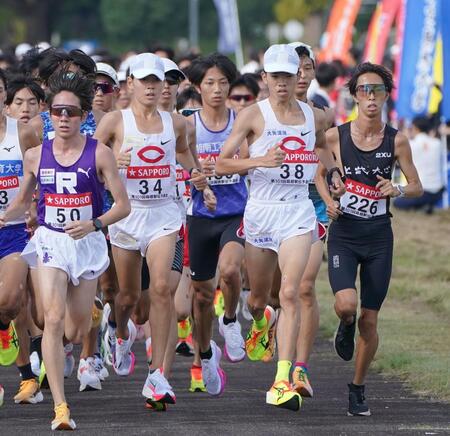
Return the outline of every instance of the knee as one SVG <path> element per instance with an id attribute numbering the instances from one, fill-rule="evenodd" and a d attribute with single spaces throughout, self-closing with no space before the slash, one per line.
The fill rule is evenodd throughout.
<path id="1" fill-rule="evenodd" d="M 374 336 L 377 332 L 377 317 L 375 316 L 368 316 L 367 314 L 363 313 L 362 313 L 358 321 L 358 326 L 360 334 L 363 338 Z"/>
<path id="2" fill-rule="evenodd" d="M 240 275 L 240 266 L 236 264 L 232 263 L 226 263 L 220 266 L 220 275 L 223 280 L 227 283 L 229 283 L 239 279 Z"/>
<path id="3" fill-rule="evenodd" d="M 45 330 L 55 330 L 63 332 L 64 326 L 64 320 L 65 316 L 63 311 L 59 311 L 54 308 L 49 309 L 44 311 L 44 320 Z"/>
<path id="4" fill-rule="evenodd" d="M 139 292 L 135 291 L 137 290 L 123 289 L 125 290 L 121 290 L 117 297 L 117 304 L 123 307 L 131 308 L 135 306 L 136 305 L 140 297 Z"/>
<path id="5" fill-rule="evenodd" d="M 3 318 L 7 318 L 7 319 L 11 320 L 15 319 L 18 315 L 20 311 L 21 307 L 21 299 L 16 295 L 9 294 L 7 295 L 2 295 L 0 298 L 0 312 Z"/>
<path id="6" fill-rule="evenodd" d="M 356 299 L 348 298 L 337 298 L 335 304 L 335 310 L 337 314 L 341 319 L 350 317 L 356 314 L 357 310 L 357 301 Z"/>
<path id="7" fill-rule="evenodd" d="M 212 307 L 214 302 L 214 293 L 210 289 L 206 289 L 206 287 L 196 286 L 194 286 L 195 293 L 194 294 L 195 301 L 199 308 L 203 308 L 203 309 Z"/>
<path id="8" fill-rule="evenodd" d="M 314 282 L 307 280 L 301 282 L 300 289 L 300 300 L 302 305 L 311 307 L 315 305 L 317 301 L 316 300 Z"/>
<path id="9" fill-rule="evenodd" d="M 150 297 L 152 301 L 152 302 L 156 299 L 166 301 L 170 300 L 171 294 L 169 285 L 168 281 L 167 281 L 163 279 L 156 279 L 150 286 Z"/>
<path id="10" fill-rule="evenodd" d="M 281 287 L 279 295 L 280 304 L 282 308 L 286 307 L 287 306 L 294 306 L 298 304 L 298 296 L 297 289 L 293 288 L 295 287 L 289 284 L 286 284 Z"/>

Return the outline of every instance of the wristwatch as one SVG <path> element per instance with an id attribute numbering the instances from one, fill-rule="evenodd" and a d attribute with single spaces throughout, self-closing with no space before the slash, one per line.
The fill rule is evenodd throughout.
<path id="1" fill-rule="evenodd" d="M 400 194 L 399 193 L 398 197 L 402 198 L 400 197 L 405 197 L 406 193 L 405 190 L 405 186 L 399 185 L 401 184 L 397 184 L 393 186 L 398 190 Z"/>
<path id="2" fill-rule="evenodd" d="M 95 231 L 98 231 L 102 229 L 103 228 L 103 224 L 100 220 L 100 219 L 97 218 L 92 220 L 94 228 L 95 228 Z"/>

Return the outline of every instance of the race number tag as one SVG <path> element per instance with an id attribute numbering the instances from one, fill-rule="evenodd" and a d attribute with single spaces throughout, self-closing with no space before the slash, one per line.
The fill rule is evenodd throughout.
<path id="1" fill-rule="evenodd" d="M 10 176 L 8 177 L 0 177 L 0 211 L 4 212 L 8 206 L 11 202 L 13 198 L 15 198 L 19 191 L 19 176 Z"/>
<path id="2" fill-rule="evenodd" d="M 209 185 L 213 186 L 226 185 L 230 185 L 239 183 L 241 178 L 239 174 L 232 174 L 224 176 L 219 176 L 215 175 L 207 177 L 208 183 Z M 219 155 L 220 154 L 199 154 L 199 159 L 206 159 L 209 155 L 211 161 L 215 163 Z M 240 155 L 234 155 L 233 158 L 238 159 Z"/>
<path id="3" fill-rule="evenodd" d="M 319 160 L 316 154 L 311 150 L 305 150 L 306 144 L 301 138 L 294 136 L 289 136 L 284 138 L 281 142 L 280 148 L 286 152 L 286 156 L 282 165 L 278 168 L 271 169 L 271 182 L 277 184 L 284 184 L 305 185 L 310 183 L 313 181 Z"/>
<path id="4" fill-rule="evenodd" d="M 93 216 L 92 207 L 92 202 L 91 193 L 85 193 L 83 194 L 45 194 L 45 223 L 54 228 L 62 229 L 69 223 L 75 221 L 80 221 L 91 220 Z"/>
<path id="5" fill-rule="evenodd" d="M 386 214 L 387 200 L 377 188 L 346 178 L 346 192 L 340 199 L 341 210 L 346 213 L 363 218 L 370 218 Z"/>
<path id="6" fill-rule="evenodd" d="M 176 171 L 176 200 L 179 201 L 183 200 L 184 201 L 188 201 L 190 198 L 190 187 L 188 182 L 189 178 L 189 173 L 183 169 L 180 165 L 177 164 Z"/>

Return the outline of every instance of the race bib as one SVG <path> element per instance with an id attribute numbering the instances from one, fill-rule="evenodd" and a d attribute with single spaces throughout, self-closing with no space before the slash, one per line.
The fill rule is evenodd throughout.
<path id="1" fill-rule="evenodd" d="M 17 195 L 19 191 L 19 176 L 10 176 L 8 177 L 0 177 L 0 211 L 4 212 L 12 201 Z"/>
<path id="2" fill-rule="evenodd" d="M 282 165 L 277 168 L 272 168 L 269 170 L 271 183 L 280 184 L 306 185 L 312 182 L 314 179 L 319 160 L 314 151 L 305 150 L 306 144 L 301 138 L 294 136 L 289 136 L 284 138 L 281 142 L 280 148 L 286 152 L 286 156 Z"/>
<path id="3" fill-rule="evenodd" d="M 152 166 L 129 166 L 127 169 L 127 190 L 130 199 L 141 200 L 156 200 L 168 198 L 169 194 L 172 189 L 171 178 L 171 172 L 170 165 L 154 165 Z"/>
<path id="4" fill-rule="evenodd" d="M 57 229 L 62 229 L 69 223 L 75 221 L 80 221 L 91 220 L 93 217 L 91 193 L 86 193 L 82 194 L 45 194 L 45 223 L 50 226 Z"/>
<path id="5" fill-rule="evenodd" d="M 346 213 L 355 216 L 363 218 L 370 218 L 386 214 L 387 200 L 377 188 L 346 178 L 346 192 L 340 199 L 341 210 Z"/>
<path id="6" fill-rule="evenodd" d="M 232 175 L 220 176 L 215 175 L 207 177 L 208 184 L 212 186 L 225 185 L 229 185 L 236 184 L 240 182 L 241 178 L 239 174 L 230 174 Z M 217 158 L 218 158 L 219 154 L 199 154 L 199 159 L 206 159 L 210 155 L 211 161 L 216 162 Z M 238 159 L 240 155 L 236 155 L 232 158 Z"/>
<path id="7" fill-rule="evenodd" d="M 189 183 L 186 181 L 189 180 L 189 176 L 188 172 L 184 170 L 181 166 L 177 165 L 176 172 L 176 201 L 182 201 L 180 200 L 187 201 L 190 197 L 190 188 Z"/>

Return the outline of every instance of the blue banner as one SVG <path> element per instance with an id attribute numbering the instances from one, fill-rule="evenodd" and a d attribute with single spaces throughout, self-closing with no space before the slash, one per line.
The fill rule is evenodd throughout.
<path id="1" fill-rule="evenodd" d="M 441 0 L 440 21 L 441 19 L 441 31 L 443 46 L 443 69 L 444 73 L 443 94 L 442 114 L 446 121 L 450 121 L 450 0 Z"/>
<path id="2" fill-rule="evenodd" d="M 431 90 L 434 82 L 433 71 L 436 41 L 440 26 L 440 6 L 441 0 L 407 0 L 406 9 L 400 79 L 398 97 L 396 108 L 400 118 L 412 119 L 416 116 L 427 114 Z M 441 4 L 449 3 L 449 0 L 443 0 Z"/>
<path id="3" fill-rule="evenodd" d="M 219 52 L 226 54 L 233 53 L 235 52 L 239 44 L 239 32 L 237 16 L 237 9 L 236 0 L 213 0 L 217 10 L 219 25 L 219 33 L 218 48 Z"/>

